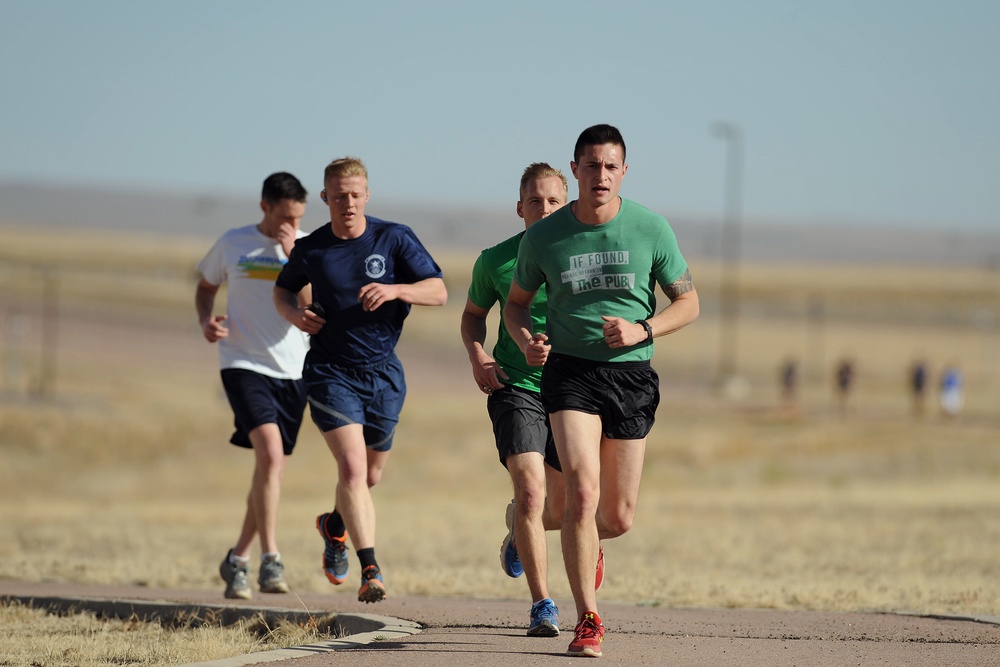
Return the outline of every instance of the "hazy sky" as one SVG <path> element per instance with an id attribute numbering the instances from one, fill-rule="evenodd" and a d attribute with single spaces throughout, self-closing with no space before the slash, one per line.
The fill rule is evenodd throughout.
<path id="1" fill-rule="evenodd" d="M 726 142 L 711 132 L 714 121 L 735 122 L 745 134 L 744 214 L 747 220 L 885 222 L 926 226 L 996 229 L 1000 210 L 1000 1 L 857 0 L 653 1 L 360 2 L 177 0 L 171 2 L 0 0 L 0 180 L 258 196 L 261 179 L 273 171 L 291 170 L 317 195 L 325 163 L 345 154 L 362 156 L 370 169 L 374 213 L 379 199 L 512 207 L 524 165 L 542 159 L 567 170 L 576 136 L 588 125 L 607 121 L 623 130 L 630 164 L 622 194 L 667 214 L 721 216 Z"/>

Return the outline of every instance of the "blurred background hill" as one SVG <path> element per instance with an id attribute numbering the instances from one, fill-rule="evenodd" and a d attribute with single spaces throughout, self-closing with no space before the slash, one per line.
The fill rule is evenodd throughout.
<path id="1" fill-rule="evenodd" d="M 195 238 L 210 242 L 230 227 L 259 222 L 260 213 L 256 198 L 181 191 L 150 191 L 22 182 L 0 182 L 0 223 L 64 227 L 76 231 L 92 229 Z M 743 226 L 741 252 L 747 262 L 800 262 L 910 264 L 1000 269 L 1000 232 L 950 226 L 947 220 L 932 228 L 902 226 L 887 223 L 848 221 L 805 222 L 794 220 L 750 220 Z M 374 198 L 368 208 L 369 214 L 411 225 L 430 248 L 476 251 L 505 239 L 520 228 L 512 200 L 509 208 L 415 204 Z M 687 257 L 714 261 L 721 257 L 722 219 L 659 210 L 673 225 Z M 302 226 L 310 231 L 326 222 L 325 212 L 317 198 L 312 197 Z"/>

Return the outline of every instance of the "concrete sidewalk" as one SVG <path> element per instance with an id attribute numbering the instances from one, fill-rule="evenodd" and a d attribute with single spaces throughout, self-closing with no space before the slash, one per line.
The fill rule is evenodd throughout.
<path id="1" fill-rule="evenodd" d="M 524 634 L 530 603 L 513 601 L 406 597 L 388 599 L 373 606 L 356 602 L 352 590 L 320 594 L 258 595 L 253 601 L 225 601 L 219 591 L 149 589 L 138 587 L 0 581 L 0 597 L 34 601 L 51 606 L 69 606 L 144 616 L 202 609 L 229 614 L 335 614 L 348 636 L 341 640 L 201 664 L 225 667 L 272 662 L 283 667 L 369 667 L 461 665 L 501 665 L 511 667 L 564 663 L 573 623 L 571 610 L 564 607 L 560 638 L 528 638 Z M 802 612 L 736 609 L 676 609 L 601 602 L 600 610 L 607 629 L 602 664 L 769 667 L 797 665 L 815 667 L 888 665 L 914 667 L 986 667 L 1000 664 L 1000 617 L 930 617 L 901 614 Z"/>

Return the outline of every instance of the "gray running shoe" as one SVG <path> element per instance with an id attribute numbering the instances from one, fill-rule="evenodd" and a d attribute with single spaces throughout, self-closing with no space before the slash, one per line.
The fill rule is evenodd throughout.
<path id="1" fill-rule="evenodd" d="M 261 562 L 258 580 L 261 593 L 289 593 L 289 587 L 283 575 L 283 563 L 279 560 L 265 560 Z"/>
<path id="2" fill-rule="evenodd" d="M 231 548 L 220 565 L 219 571 L 221 577 L 227 584 L 224 596 L 228 599 L 250 599 L 252 595 L 248 579 L 246 565 L 234 565 L 230 559 L 233 551 Z"/>

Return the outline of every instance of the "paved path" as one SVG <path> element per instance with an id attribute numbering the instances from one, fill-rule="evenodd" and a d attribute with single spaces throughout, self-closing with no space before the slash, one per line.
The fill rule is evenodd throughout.
<path id="1" fill-rule="evenodd" d="M 675 665 L 688 667 L 829 666 L 983 667 L 1000 665 L 1000 617 L 948 618 L 876 613 L 840 613 L 729 609 L 674 609 L 602 603 L 600 608 L 608 632 L 600 665 Z M 132 587 L 0 581 L 0 597 L 61 600 L 109 610 L 114 604 L 138 606 L 148 610 L 207 605 L 221 606 L 235 613 L 245 611 L 336 613 L 352 636 L 338 642 L 201 664 L 228 667 L 278 660 L 281 667 L 390 667 L 401 665 L 421 667 L 499 665 L 506 667 L 565 665 L 570 623 L 563 620 L 563 634 L 557 638 L 528 638 L 524 634 L 528 603 L 512 601 L 405 597 L 389 599 L 375 605 L 363 605 L 344 593 L 260 596 L 245 603 L 222 600 L 219 591 L 167 590 Z"/>

